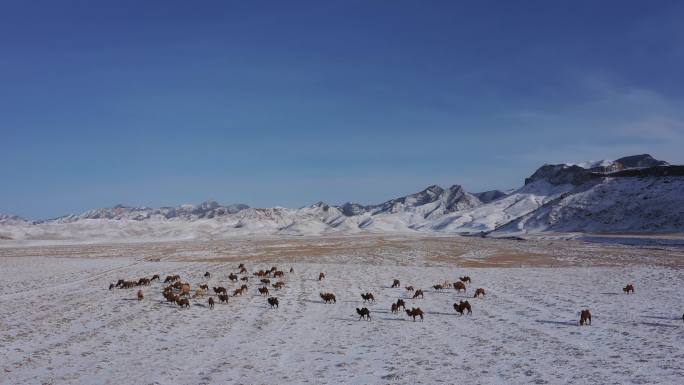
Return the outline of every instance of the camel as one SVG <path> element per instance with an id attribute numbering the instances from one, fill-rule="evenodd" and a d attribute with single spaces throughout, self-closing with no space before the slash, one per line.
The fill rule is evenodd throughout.
<path id="1" fill-rule="evenodd" d="M 274 289 L 279 290 L 283 287 L 285 283 L 283 281 L 279 281 L 272 285 Z"/>
<path id="2" fill-rule="evenodd" d="M 205 272 L 204 276 L 205 278 L 209 278 L 211 277 L 211 273 L 207 271 L 208 272 Z"/>
<path id="3" fill-rule="evenodd" d="M 476 298 L 480 296 L 480 295 L 485 296 L 486 294 L 484 289 L 483 288 L 479 288 L 475 291 L 474 298 Z"/>
<path id="4" fill-rule="evenodd" d="M 436 284 L 438 285 L 433 285 L 433 288 L 437 291 L 441 291 L 443 288 L 444 287 L 440 284 Z"/>
<path id="5" fill-rule="evenodd" d="M 219 294 L 218 297 L 220 303 L 228 303 L 229 297 L 227 294 Z"/>
<path id="6" fill-rule="evenodd" d="M 172 293 L 165 293 L 165 297 L 168 302 L 171 302 L 176 303 L 179 299 L 180 301 L 180 297 Z"/>
<path id="7" fill-rule="evenodd" d="M 204 297 L 204 289 L 203 291 L 200 287 L 199 289 L 196 289 L 194 294 L 193 297 L 194 298 L 200 298 Z"/>
<path id="8" fill-rule="evenodd" d="M 412 292 L 414 291 L 414 287 L 412 286 L 406 286 L 405 288 L 408 292 Z"/>
<path id="9" fill-rule="evenodd" d="M 260 280 L 262 284 L 266 285 L 270 284 L 270 279 L 265 278 Z"/>
<path id="10" fill-rule="evenodd" d="M 319 275 L 319 276 L 318 280 L 320 281 L 324 279 L 325 277 L 325 275 L 322 271 Z"/>
<path id="11" fill-rule="evenodd" d="M 213 287 L 213 291 L 217 294 L 222 294 L 220 293 L 227 294 L 227 289 L 224 287 Z"/>
<path id="12" fill-rule="evenodd" d="M 242 269 L 246 267 L 245 266 L 244 263 L 240 263 L 238 266 L 238 269 Z"/>
<path id="13" fill-rule="evenodd" d="M 244 282 L 248 282 L 249 281 L 249 277 L 247 276 L 245 276 L 239 279 Z"/>
<path id="14" fill-rule="evenodd" d="M 137 297 L 138 301 L 142 301 L 144 299 L 144 295 L 142 290 L 139 290 L 137 293 Z"/>
<path id="15" fill-rule="evenodd" d="M 209 297 L 208 300 L 208 305 L 210 309 L 214 309 L 215 302 L 213 298 L 214 297 Z"/>
<path id="16" fill-rule="evenodd" d="M 243 286 L 242 284 L 240 288 L 243 292 L 247 292 L 248 290 L 248 286 L 246 284 L 243 284 Z"/>
<path id="17" fill-rule="evenodd" d="M 453 306 L 455 311 L 459 313 L 460 313 L 461 317 L 467 309 L 467 314 L 472 314 L 471 306 L 468 301 L 460 301 L 458 304 L 454 303 Z"/>
<path id="18" fill-rule="evenodd" d="M 239 274 L 247 274 L 247 270 L 244 266 L 240 268 Z"/>
<path id="19" fill-rule="evenodd" d="M 462 282 L 454 282 L 453 285 L 454 289 L 459 292 L 462 290 L 462 291 L 466 292 L 466 287 L 464 283 Z"/>
<path id="20" fill-rule="evenodd" d="M 324 300 L 324 303 L 336 303 L 336 298 L 334 294 L 330 293 L 319 293 L 320 297 Z"/>
<path id="21" fill-rule="evenodd" d="M 274 297 L 269 297 L 267 300 L 267 301 L 271 307 L 272 308 L 277 308 L 279 307 L 279 303 L 278 298 Z"/>
<path id="22" fill-rule="evenodd" d="M 180 280 L 180 276 L 178 275 L 170 275 L 168 276 L 167 276 L 164 282 L 164 283 L 168 283 L 178 281 Z"/>
<path id="23" fill-rule="evenodd" d="M 423 290 L 419 289 L 417 290 L 416 290 L 412 298 L 415 299 L 420 296 L 422 298 L 424 298 Z"/>
<path id="24" fill-rule="evenodd" d="M 269 293 L 269 292 L 268 288 L 264 287 L 260 287 L 258 290 L 261 295 L 268 295 Z"/>
<path id="25" fill-rule="evenodd" d="M 180 295 L 190 295 L 190 293 L 191 287 L 189 283 L 183 283 L 180 288 L 181 292 Z"/>
<path id="26" fill-rule="evenodd" d="M 398 279 L 394 279 L 391 287 L 392 288 L 400 287 L 400 281 Z"/>
<path id="27" fill-rule="evenodd" d="M 634 288 L 633 284 L 628 284 L 627 286 L 623 288 L 623 292 L 627 294 L 631 293 L 630 292 L 634 293 Z"/>
<path id="28" fill-rule="evenodd" d="M 465 277 L 460 277 L 459 280 L 464 283 L 471 283 L 471 278 L 468 276 L 463 276 Z"/>
<path id="29" fill-rule="evenodd" d="M 366 317 L 369 322 L 371 319 L 370 313 L 369 309 L 364 307 L 363 309 L 356 308 L 356 312 L 360 315 L 359 320 Z"/>
<path id="30" fill-rule="evenodd" d="M 198 287 L 201 287 L 199 288 L 205 291 L 208 291 L 209 290 L 209 286 L 206 284 L 202 284 Z"/>
<path id="31" fill-rule="evenodd" d="M 402 308 L 405 310 L 406 310 L 405 303 L 403 299 L 398 299 L 396 303 L 397 307 L 397 309 L 401 307 Z"/>
<path id="32" fill-rule="evenodd" d="M 240 297 L 243 293 L 243 292 L 242 288 L 238 288 L 234 290 L 233 295 L 233 296 L 237 296 L 240 295 Z"/>
<path id="33" fill-rule="evenodd" d="M 396 303 L 392 303 L 391 306 L 391 311 L 394 315 L 394 313 L 398 313 L 398 305 Z"/>
<path id="34" fill-rule="evenodd" d="M 183 299 L 179 299 L 175 302 L 179 305 L 179 307 L 183 308 L 184 307 L 189 308 L 190 304 L 189 300 L 186 298 L 181 298 Z"/>
<path id="35" fill-rule="evenodd" d="M 151 280 L 147 278 L 140 278 L 137 284 L 139 286 L 149 286 L 151 284 Z"/>
<path id="36" fill-rule="evenodd" d="M 150 281 L 154 281 L 156 279 L 158 281 L 160 281 L 160 276 L 158 274 L 154 274 L 156 275 L 153 275 L 151 279 L 150 280 Z"/>
<path id="37" fill-rule="evenodd" d="M 586 309 L 581 311 L 580 320 L 579 322 L 580 326 L 584 326 L 585 324 L 590 325 L 591 325 L 591 313 L 589 309 Z"/>
<path id="38" fill-rule="evenodd" d="M 229 280 L 232 281 L 236 281 L 238 280 L 238 276 L 236 274 L 230 273 L 228 276 Z"/>
<path id="39" fill-rule="evenodd" d="M 363 300 L 364 304 L 367 300 L 369 302 L 373 302 L 375 301 L 374 297 L 372 293 L 367 293 L 363 294 L 362 292 L 361 297 L 362 297 L 364 301 Z"/>
<path id="40" fill-rule="evenodd" d="M 280 277 L 284 277 L 284 272 L 282 271 L 275 271 L 273 275 L 274 278 Z"/>
<path id="41" fill-rule="evenodd" d="M 416 321 L 416 317 L 420 317 L 422 323 L 423 321 L 423 311 L 419 308 L 413 308 L 410 310 L 406 309 L 406 314 L 411 317 L 413 317 L 413 321 L 415 322 Z"/>
<path id="42" fill-rule="evenodd" d="M 119 279 L 116 284 L 115 287 L 119 287 L 123 285 L 125 281 L 124 279 Z"/>

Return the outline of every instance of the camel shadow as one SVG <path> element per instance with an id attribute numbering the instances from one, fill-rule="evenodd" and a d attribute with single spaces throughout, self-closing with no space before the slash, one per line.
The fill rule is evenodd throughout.
<path id="1" fill-rule="evenodd" d="M 640 324 L 648 326 L 661 327 L 677 328 L 680 326 L 676 325 L 665 324 L 653 322 L 643 322 Z"/>
<path id="2" fill-rule="evenodd" d="M 579 324 L 577 322 L 561 321 L 541 320 L 536 320 L 534 321 L 538 323 L 549 324 L 561 325 L 570 326 L 575 326 Z"/>
<path id="3" fill-rule="evenodd" d="M 677 317 L 671 318 L 672 317 L 654 316 L 642 316 L 642 318 L 647 318 L 664 320 L 668 320 L 677 321 L 681 319 L 682 318 Z"/>

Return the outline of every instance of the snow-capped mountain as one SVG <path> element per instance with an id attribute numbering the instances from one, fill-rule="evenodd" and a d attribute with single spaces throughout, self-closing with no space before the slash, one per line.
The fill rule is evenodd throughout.
<path id="1" fill-rule="evenodd" d="M 1 213 L 0 214 L 0 224 L 8 224 L 6 225 L 15 224 L 23 224 L 28 223 L 28 221 L 18 216 L 9 214 Z"/>
<path id="2" fill-rule="evenodd" d="M 515 233 L 562 232 L 684 232 L 684 166 L 673 166 L 645 154 L 610 161 L 586 162 L 543 165 L 525 180 L 523 187 L 507 192 L 496 190 L 470 194 L 457 184 L 447 188 L 433 185 L 419 192 L 372 205 L 350 203 L 334 206 L 321 202 L 300 208 L 251 208 L 246 205 L 221 205 L 214 201 L 161 208 L 133 207 L 119 205 L 37 222 L 29 222 L 15 216 L 0 215 L 0 244 L 11 242 L 90 242 L 207 239 L 260 235 L 313 235 L 367 233 L 486 233 L 494 235 Z"/>
<path id="3" fill-rule="evenodd" d="M 117 220 L 126 219 L 139 221 L 153 219 L 161 220 L 168 219 L 194 220 L 207 218 L 208 219 L 214 218 L 236 213 L 250 207 L 243 204 L 234 204 L 226 206 L 219 205 L 216 201 L 209 200 L 197 205 L 189 204 L 185 204 L 174 207 L 148 208 L 149 207 L 131 207 L 120 204 L 110 208 L 103 208 L 91 210 L 85 212 L 77 215 L 73 214 L 56 218 L 48 221 L 67 223 L 87 219 L 104 219 Z"/>

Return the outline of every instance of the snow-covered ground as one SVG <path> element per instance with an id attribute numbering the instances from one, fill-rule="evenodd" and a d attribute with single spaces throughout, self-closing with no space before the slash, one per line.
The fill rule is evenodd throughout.
<path id="1" fill-rule="evenodd" d="M 157 259 L 155 255 L 183 248 L 182 244 L 122 245 L 117 255 L 103 249 L 68 248 L 75 257 L 63 257 L 67 249 L 5 249 L 0 256 L 0 384 L 104 384 L 108 383 L 165 384 L 235 383 L 254 384 L 415 384 L 458 383 L 505 384 L 516 383 L 679 384 L 684 376 L 683 271 L 679 260 L 675 266 L 616 264 L 596 254 L 596 260 L 585 267 L 523 268 L 465 268 L 460 260 L 430 259 L 430 250 L 352 248 L 364 240 L 349 239 L 351 253 L 327 252 L 324 257 L 300 259 L 284 252 L 300 245 L 286 238 L 274 253 L 262 258 L 231 255 L 229 260 L 211 260 L 219 248 L 208 244 L 205 251 L 183 252 L 183 258 Z M 135 301 L 136 288 L 108 290 L 109 283 L 121 278 L 131 279 L 156 274 L 178 274 L 194 286 L 205 282 L 235 288 L 226 278 L 240 260 L 252 271 L 275 264 L 284 269 L 295 268 L 294 274 L 286 273 L 284 290 L 270 292 L 280 299 L 280 309 L 270 309 L 252 280 L 248 295 L 233 298 L 209 311 L 204 300 L 192 300 L 192 307 L 182 310 L 163 301 L 160 282 L 144 288 L 145 300 Z M 413 322 L 404 314 L 391 314 L 389 304 L 399 298 L 425 311 L 425 322 Z M 465 295 L 449 289 L 439 293 L 430 287 L 445 280 L 454 281 L 463 274 L 473 277 Z M 393 278 L 426 291 L 424 299 L 411 300 L 403 288 L 389 288 Z M 467 298 L 473 306 L 473 316 L 457 316 L 451 304 Z M 593 326 L 578 327 L 579 310 L 592 309 Z M 324 305 L 317 294 L 325 290 L 337 294 L 337 304 Z M 354 308 L 366 306 L 371 310 L 372 321 L 359 321 Z M 363 305 L 360 293 L 369 291 L 375 294 L 376 304 Z M 619 249 L 647 254 L 650 250 L 611 245 L 610 254 Z M 627 282 L 636 285 L 636 295 L 624 295 L 621 289 Z M 482 286 L 488 293 L 484 299 L 472 299 L 473 290 Z M 477 248 L 464 247 L 464 257 L 477 256 Z M 467 242 L 493 242 L 497 248 L 502 241 L 473 239 Z M 329 241 L 323 239 L 315 245 L 323 250 Z M 214 274 L 208 281 L 201 276 L 206 270 Z M 327 274 L 322 283 L 317 280 L 319 271 Z"/>

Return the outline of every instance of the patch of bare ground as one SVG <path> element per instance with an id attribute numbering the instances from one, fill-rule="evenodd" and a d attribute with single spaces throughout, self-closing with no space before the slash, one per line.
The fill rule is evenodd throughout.
<path id="1" fill-rule="evenodd" d="M 684 267 L 684 247 L 675 247 L 632 246 L 562 240 L 519 240 L 453 236 L 414 236 L 356 235 L 352 236 L 293 237 L 239 239 L 154 243 L 44 246 L 0 248 L 0 257 L 40 256 L 105 258 L 118 257 L 131 257 L 148 261 L 207 262 L 307 262 L 324 263 L 346 257 L 349 263 L 378 265 L 427 266 L 453 265 L 467 267 L 536 267 L 607 266 L 634 266 L 639 265 L 662 266 L 679 268 Z"/>

